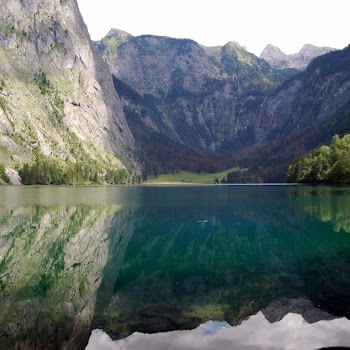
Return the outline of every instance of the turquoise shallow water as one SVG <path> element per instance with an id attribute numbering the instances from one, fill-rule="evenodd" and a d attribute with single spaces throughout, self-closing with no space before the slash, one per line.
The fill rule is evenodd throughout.
<path id="1" fill-rule="evenodd" d="M 60 348 L 83 349 L 93 328 L 102 328 L 115 338 L 122 338 L 135 331 L 152 332 L 193 328 L 208 320 L 226 321 L 234 325 L 262 310 L 271 322 L 280 319 L 293 307 L 311 322 L 336 316 L 350 317 L 350 187 L 258 186 L 134 187 L 8 187 L 0 188 L 0 292 L 2 304 L 0 312 L 0 346 L 40 349 Z"/>

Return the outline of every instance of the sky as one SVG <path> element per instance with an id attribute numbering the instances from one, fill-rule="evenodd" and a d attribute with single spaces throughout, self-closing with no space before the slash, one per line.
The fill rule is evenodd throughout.
<path id="1" fill-rule="evenodd" d="M 111 28 L 121 29 L 135 36 L 146 34 L 192 39 L 205 46 L 223 45 L 230 41 L 236 41 L 249 51 L 259 55 L 267 44 L 278 46 L 285 54 L 297 53 L 306 42 L 318 46 L 328 46 L 341 49 L 350 44 L 349 16 L 350 0 L 210 0 L 115 0 L 78 0 L 79 7 L 89 30 L 90 35 L 93 40 L 99 40 L 106 35 Z"/>

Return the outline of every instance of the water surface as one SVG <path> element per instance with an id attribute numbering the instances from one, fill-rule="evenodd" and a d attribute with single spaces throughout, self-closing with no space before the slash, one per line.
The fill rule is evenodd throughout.
<path id="1" fill-rule="evenodd" d="M 258 186 L 142 187 L 80 187 L 65 186 L 61 187 L 0 187 L 0 296 L 2 303 L 0 314 L 0 348 L 53 349 L 77 349 L 85 347 L 92 329 L 101 328 L 115 339 L 123 338 L 136 331 L 149 333 L 181 329 L 191 329 L 208 320 L 226 321 L 235 326 L 261 310 L 269 321 L 277 321 L 290 311 L 301 313 L 309 323 L 338 316 L 350 317 L 350 187 Z"/>

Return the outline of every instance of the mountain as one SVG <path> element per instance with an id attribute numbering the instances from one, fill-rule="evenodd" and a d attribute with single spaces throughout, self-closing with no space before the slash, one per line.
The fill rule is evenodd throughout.
<path id="1" fill-rule="evenodd" d="M 137 166 L 134 157 L 130 152 L 134 147 L 134 139 L 126 122 L 121 102 L 115 91 L 109 67 L 104 63 L 95 47 L 91 43 L 87 29 L 80 14 L 76 0 L 45 0 L 41 1 L 11 0 L 1 0 L 0 27 L 0 132 L 1 162 L 17 168 L 25 161 L 30 161 L 39 156 L 50 157 L 58 161 L 69 161 L 73 162 L 93 160 L 106 166 Z"/>
<path id="2" fill-rule="evenodd" d="M 343 50 L 331 52 L 327 54 L 314 59 L 309 65 L 306 70 L 287 81 L 274 91 L 264 102 L 261 108 L 258 122 L 256 126 L 256 133 L 258 142 L 265 140 L 274 140 L 283 138 L 294 133 L 304 132 L 307 130 L 318 129 L 320 132 L 320 126 L 331 121 L 335 123 L 343 121 L 342 114 L 348 107 L 350 100 L 350 45 Z"/>
<path id="3" fill-rule="evenodd" d="M 290 67 L 291 63 L 290 61 L 291 61 L 289 57 L 285 54 L 277 47 L 270 44 L 268 44 L 261 53 L 260 58 L 265 60 L 267 62 L 273 67 L 279 68 L 283 68 Z"/>
<path id="4" fill-rule="evenodd" d="M 286 181 L 288 164 L 294 159 L 302 156 L 322 144 L 330 143 L 335 134 L 343 135 L 350 132 L 350 45 L 343 50 L 335 51 L 316 58 L 311 62 L 305 71 L 285 82 L 279 87 L 265 100 L 260 109 L 259 116 L 254 131 L 257 144 L 240 152 L 235 160 L 246 166 L 254 164 L 255 169 L 259 169 L 261 177 L 266 181 Z"/>
<path id="5" fill-rule="evenodd" d="M 46 177 L 48 170 L 62 173 L 55 177 L 55 183 L 62 183 L 63 178 L 79 182 L 78 176 L 85 181 L 102 182 L 113 181 L 118 177 L 107 169 L 131 168 L 140 173 L 142 166 L 144 174 L 183 170 L 204 171 L 216 171 L 242 164 L 250 169 L 272 168 L 265 161 L 272 158 L 276 168 L 281 165 L 279 158 L 287 159 L 310 149 L 328 138 L 330 132 L 343 133 L 347 127 L 343 116 L 348 114 L 348 80 L 346 50 L 314 58 L 304 72 L 290 68 L 281 69 L 250 53 L 236 42 L 230 42 L 223 46 L 204 47 L 192 40 L 144 35 L 136 37 L 114 28 L 101 41 L 92 43 L 79 11 L 76 0 L 46 1 L 2 0 L 3 10 L 0 15 L 0 139 L 0 163 L 19 170 L 24 162 L 35 162 L 23 172 L 30 184 L 33 176 L 40 178 Z M 287 55 L 299 67 L 321 50 L 306 44 L 298 55 Z M 285 55 L 276 48 L 270 47 L 270 51 L 281 61 Z M 121 173 L 129 182 L 131 174 Z M 62 163 L 62 167 L 55 167 L 52 162 Z M 297 142 L 300 137 L 306 142 Z"/>
<path id="6" fill-rule="evenodd" d="M 254 137 L 251 132 L 260 106 L 266 96 L 283 81 L 296 72 L 291 70 L 274 70 L 263 60 L 248 52 L 236 42 L 230 42 L 222 47 L 206 48 L 189 39 L 177 39 L 147 35 L 134 37 L 124 32 L 114 29 L 96 45 L 115 76 L 141 96 L 153 112 L 139 118 L 146 127 L 169 138 L 175 142 L 196 149 L 202 149 L 210 151 L 221 151 L 228 148 L 240 148 L 254 142 Z M 134 113 L 139 113 L 141 108 L 134 108 Z M 130 100 L 125 108 L 130 109 Z"/>
<path id="7" fill-rule="evenodd" d="M 114 80 L 116 89 L 121 98 L 128 123 L 137 142 L 141 146 L 140 157 L 146 161 L 145 174 L 182 170 L 205 171 L 221 170 L 226 166 L 238 165 L 248 168 L 264 181 L 284 181 L 287 174 L 287 166 L 292 159 L 331 139 L 334 133 L 342 134 L 347 132 L 346 118 L 349 100 L 348 91 L 347 50 L 335 51 L 331 48 L 320 48 L 307 44 L 296 55 L 286 55 L 279 49 L 270 45 L 264 51 L 267 56 L 273 57 L 275 61 L 271 63 L 248 52 L 236 42 L 230 42 L 223 46 L 208 47 L 202 46 L 191 40 L 146 35 L 135 37 L 114 28 L 96 45 L 115 76 Z"/>
<path id="8" fill-rule="evenodd" d="M 309 44 L 305 44 L 299 52 L 295 54 L 290 54 L 288 55 L 282 52 L 278 47 L 268 44 L 261 53 L 260 58 L 268 62 L 272 67 L 280 69 L 286 68 L 305 69 L 312 60 L 317 57 L 323 55 L 336 49 L 328 47 L 319 47 Z"/>

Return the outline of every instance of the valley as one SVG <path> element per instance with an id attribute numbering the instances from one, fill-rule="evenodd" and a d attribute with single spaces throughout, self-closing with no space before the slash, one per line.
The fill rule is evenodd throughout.
<path id="1" fill-rule="evenodd" d="M 253 182 L 286 182 L 288 166 L 297 158 L 301 157 L 322 144 L 329 144 L 335 134 L 342 136 L 350 131 L 349 113 L 350 93 L 350 47 L 341 50 L 305 44 L 298 54 L 286 55 L 277 47 L 268 44 L 259 57 L 249 52 L 237 42 L 232 41 L 220 46 L 204 46 L 192 40 L 149 35 L 134 36 L 118 29 L 112 29 L 102 40 L 92 42 L 75 1 L 22 4 L 17 0 L 6 1 L 6 11 L 2 14 L 0 30 L 0 57 L 3 63 L 0 69 L 0 163 L 7 173 L 15 171 L 22 173 L 32 169 L 33 174 L 26 177 L 26 184 L 140 183 L 158 175 L 177 173 L 183 171 L 214 174 L 235 167 L 249 169 L 249 180 Z M 80 172 L 81 176 L 70 176 L 71 172 Z M 2 181 L 6 183 L 8 179 L 3 171 Z"/>

